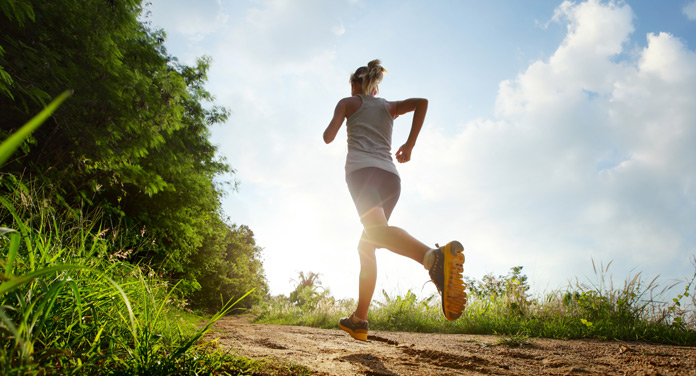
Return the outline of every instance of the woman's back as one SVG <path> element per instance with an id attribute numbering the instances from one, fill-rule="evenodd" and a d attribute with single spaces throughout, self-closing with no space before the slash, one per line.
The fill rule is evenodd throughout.
<path id="1" fill-rule="evenodd" d="M 391 151 L 393 119 L 389 112 L 386 99 L 359 94 L 362 103 L 358 110 L 348 117 L 347 122 L 348 153 L 346 161 L 346 174 L 366 167 L 377 167 L 399 175 L 392 160 Z"/>

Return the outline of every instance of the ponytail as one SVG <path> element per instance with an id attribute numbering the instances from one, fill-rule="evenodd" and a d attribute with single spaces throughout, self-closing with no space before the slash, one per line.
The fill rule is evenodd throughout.
<path id="1" fill-rule="evenodd" d="M 363 95 L 372 95 L 378 90 L 378 86 L 383 78 L 383 73 L 388 71 L 382 67 L 379 58 L 371 61 L 365 66 L 359 68 L 351 75 L 350 82 L 353 83 L 357 83 L 361 85 Z"/>

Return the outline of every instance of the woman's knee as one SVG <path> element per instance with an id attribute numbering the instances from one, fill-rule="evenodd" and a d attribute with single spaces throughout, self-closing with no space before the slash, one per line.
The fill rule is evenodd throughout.
<path id="1" fill-rule="evenodd" d="M 376 262 L 375 247 L 365 241 L 361 241 L 358 247 L 359 256 L 360 256 L 361 275 L 361 279 L 365 278 L 372 275 L 376 272 L 377 267 Z"/>
<path id="2" fill-rule="evenodd" d="M 358 245 L 358 251 L 360 255 L 361 259 L 365 257 L 371 258 L 375 258 L 375 253 L 376 247 L 364 236 L 361 240 Z"/>
<path id="3" fill-rule="evenodd" d="M 374 246 L 378 248 L 382 247 L 385 241 L 388 236 L 389 230 L 389 225 L 378 225 L 376 226 L 365 226 L 364 230 L 369 240 Z"/>

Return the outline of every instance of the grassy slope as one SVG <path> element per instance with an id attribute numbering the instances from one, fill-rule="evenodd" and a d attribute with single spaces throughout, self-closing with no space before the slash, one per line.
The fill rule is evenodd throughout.
<path id="1" fill-rule="evenodd" d="M 124 252 L 116 247 L 117 233 L 113 230 L 101 228 L 98 213 L 85 214 L 80 211 L 58 210 L 43 204 L 37 189 L 29 188 L 10 176 L 0 176 L 4 185 L 15 185 L 12 194 L 1 198 L 0 219 L 5 228 L 0 239 L 0 352 L 0 375 L 58 374 L 171 375 L 220 374 L 301 374 L 309 372 L 300 366 L 256 361 L 222 352 L 201 340 L 209 325 L 233 306 L 233 301 L 201 327 L 199 317 L 183 311 L 183 301 L 176 298 L 176 288 L 147 268 L 133 265 L 119 258 Z"/>
<path id="2" fill-rule="evenodd" d="M 462 317 L 453 322 L 446 321 L 441 313 L 439 296 L 420 300 L 410 291 L 404 296 L 391 297 L 385 293 L 380 301 L 373 302 L 370 313 L 370 328 L 375 330 L 483 334 L 500 334 L 522 337 L 541 337 L 565 339 L 594 338 L 609 340 L 639 340 L 691 346 L 696 345 L 696 313 L 693 302 L 693 280 L 684 284 L 661 287 L 656 280 L 646 281 L 638 275 L 630 279 L 619 289 L 604 282 L 608 267 L 597 271 L 597 282 L 588 285 L 578 283 L 564 291 L 558 291 L 537 297 L 528 296 L 526 287 L 517 276 L 500 281 L 505 288 L 496 290 L 481 288 L 482 282 L 473 281 L 474 292 Z M 266 306 L 258 309 L 256 321 L 264 323 L 303 325 L 334 329 L 339 318 L 352 312 L 355 306 L 353 300 L 337 300 L 324 293 L 304 291 L 305 299 L 294 302 L 283 296 L 276 296 L 266 302 Z M 665 299 L 675 289 L 679 290 L 673 299 Z"/>

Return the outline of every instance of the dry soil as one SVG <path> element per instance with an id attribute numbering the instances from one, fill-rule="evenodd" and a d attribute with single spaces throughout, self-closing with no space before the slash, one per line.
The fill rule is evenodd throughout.
<path id="1" fill-rule="evenodd" d="M 493 336 L 433 334 L 371 331 L 367 342 L 354 340 L 344 332 L 340 330 L 249 323 L 248 317 L 225 317 L 215 324 L 212 336 L 219 337 L 219 344 L 241 355 L 253 358 L 272 358 L 299 363 L 313 370 L 319 375 L 565 375 L 696 375 L 696 348 L 636 342 L 606 342 L 591 340 L 568 340 L 534 339 L 506 341 L 511 338 Z"/>

